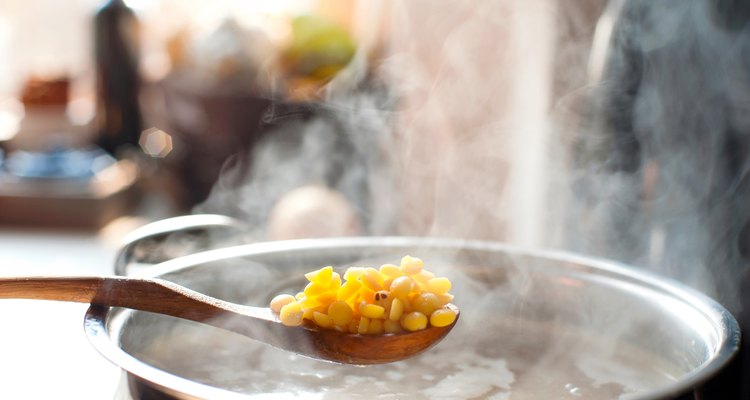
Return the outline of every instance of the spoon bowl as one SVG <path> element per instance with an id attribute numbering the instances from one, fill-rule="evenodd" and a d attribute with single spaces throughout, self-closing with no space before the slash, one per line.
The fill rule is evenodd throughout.
<path id="1" fill-rule="evenodd" d="M 352 334 L 318 327 L 308 323 L 297 327 L 283 326 L 278 316 L 268 308 L 241 305 L 225 301 L 202 294 L 166 280 L 122 277 L 19 277 L 15 278 L 0 278 L 0 298 L 51 300 L 87 303 L 107 307 L 121 307 L 162 314 L 194 321 L 231 331 L 285 350 L 309 357 L 337 363 L 364 365 L 394 362 L 414 356 L 435 345 L 447 335 L 455 325 L 460 313 L 455 306 L 449 305 L 457 314 L 456 320 L 446 327 L 429 327 L 420 331 L 373 335 Z"/>

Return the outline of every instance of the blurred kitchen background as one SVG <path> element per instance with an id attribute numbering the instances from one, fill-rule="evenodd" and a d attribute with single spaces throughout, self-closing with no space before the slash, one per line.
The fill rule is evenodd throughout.
<path id="1" fill-rule="evenodd" d="M 351 235 L 430 235 L 506 241 L 523 246 L 560 248 L 617 259 L 681 280 L 720 300 L 738 316 L 744 316 L 742 293 L 748 249 L 747 160 L 750 106 L 750 34 L 747 5 L 734 0 L 638 1 L 614 0 L 467 1 L 245 0 L 0 0 L 0 275 L 111 274 L 114 254 L 124 235 L 147 222 L 184 214 L 211 213 L 230 215 L 246 224 L 254 240 Z M 0 398 L 106 398 L 119 378 L 116 370 L 87 347 L 80 324 L 84 306 L 7 301 L 0 303 L 0 320 L 26 328 L 0 332 Z M 42 376 L 48 385 L 31 384 Z"/>

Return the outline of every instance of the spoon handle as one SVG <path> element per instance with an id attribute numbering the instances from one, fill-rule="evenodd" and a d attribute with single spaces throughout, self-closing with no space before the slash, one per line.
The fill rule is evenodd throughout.
<path id="1" fill-rule="evenodd" d="M 168 281 L 156 279 L 147 279 L 119 277 L 14 277 L 12 278 L 0 278 L 0 299 L 23 299 L 52 300 L 89 303 L 104 306 L 124 307 L 174 316 L 200 322 L 205 322 L 225 314 L 240 314 L 247 317 L 258 318 L 269 321 L 274 321 L 272 314 L 264 309 L 238 305 L 203 295 Z"/>
<path id="2" fill-rule="evenodd" d="M 231 303 L 202 294 L 165 280 L 122 277 L 21 277 L 17 278 L 0 278 L 0 299 L 30 299 L 67 301 L 89 303 L 101 306 L 123 307 L 173 316 L 203 323 L 234 332 L 276 347 L 314 358 L 351 364 L 372 364 L 395 361 L 414 355 L 430 347 L 444 337 L 453 326 L 426 329 L 414 333 L 393 335 L 355 335 L 328 329 L 310 329 L 303 327 L 288 327 L 281 324 L 279 318 L 268 308 L 252 307 Z"/>

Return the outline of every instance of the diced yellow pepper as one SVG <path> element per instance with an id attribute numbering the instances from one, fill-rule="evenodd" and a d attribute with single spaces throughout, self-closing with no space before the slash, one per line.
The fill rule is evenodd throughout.
<path id="1" fill-rule="evenodd" d="M 352 267 L 348 268 L 344 275 L 344 280 L 349 281 L 355 281 L 357 280 L 364 274 L 365 268 L 361 267 Z"/>
<path id="2" fill-rule="evenodd" d="M 357 294 L 360 289 L 362 285 L 360 281 L 356 280 L 348 280 L 341 286 L 337 294 L 337 300 L 347 300 L 351 298 Z"/>
<path id="3" fill-rule="evenodd" d="M 333 266 L 328 266 L 318 270 L 307 273 L 305 276 L 309 282 L 313 282 L 318 283 L 324 286 L 329 283 L 333 273 Z"/>
<path id="4" fill-rule="evenodd" d="M 323 293 L 327 290 L 327 286 L 324 286 L 316 282 L 311 282 L 307 284 L 307 285 L 304 289 L 304 294 L 308 297 L 315 296 L 319 295 Z"/>

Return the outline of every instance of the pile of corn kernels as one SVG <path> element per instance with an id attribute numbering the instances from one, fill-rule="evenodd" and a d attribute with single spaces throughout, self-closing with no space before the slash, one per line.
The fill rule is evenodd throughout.
<path id="1" fill-rule="evenodd" d="M 417 257 L 404 256 L 399 266 L 385 263 L 378 269 L 370 267 L 350 267 L 344 274 L 343 278 L 329 266 L 304 274 L 309 282 L 303 291 L 294 296 L 287 294 L 278 295 L 270 302 L 270 309 L 279 314 L 282 324 L 289 326 L 299 326 L 307 319 L 320 327 L 351 333 L 370 334 L 395 333 L 405 331 L 418 331 L 429 326 L 440 327 L 451 325 L 456 320 L 456 311 L 446 306 L 452 300 L 450 279 L 437 276 L 423 268 L 423 261 Z"/>

